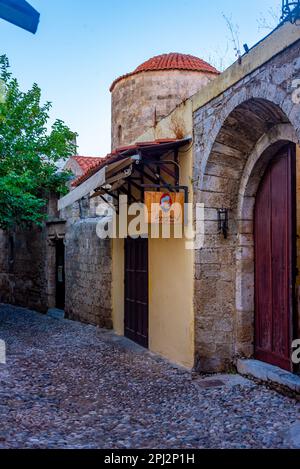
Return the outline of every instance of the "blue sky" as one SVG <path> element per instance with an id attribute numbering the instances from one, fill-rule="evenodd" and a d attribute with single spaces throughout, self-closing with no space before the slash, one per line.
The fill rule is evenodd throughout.
<path id="1" fill-rule="evenodd" d="M 115 78 L 132 70 L 149 58 L 162 53 L 173 52 L 189 53 L 207 60 L 211 59 L 217 67 L 222 56 L 227 65 L 234 60 L 233 46 L 222 13 L 231 16 L 234 24 L 238 24 L 241 44 L 247 43 L 250 47 L 269 32 L 258 27 L 261 15 L 272 22 L 269 9 L 280 10 L 279 0 L 201 0 L 28 0 L 42 14 L 38 33 L 34 36 L 0 19 L 0 53 L 8 55 L 13 72 L 18 78 L 22 88 L 29 88 L 33 82 L 37 82 L 43 91 L 43 99 L 53 101 L 52 118 L 61 118 L 75 131 L 79 133 L 79 153 L 85 155 L 104 156 L 110 149 L 110 98 L 109 87 Z"/>

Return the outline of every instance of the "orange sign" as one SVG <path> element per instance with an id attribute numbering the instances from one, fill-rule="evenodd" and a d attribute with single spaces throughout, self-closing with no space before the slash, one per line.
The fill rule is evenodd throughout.
<path id="1" fill-rule="evenodd" d="M 152 224 L 161 224 L 165 223 L 174 224 L 183 224 L 184 220 L 184 193 L 154 192 L 145 192 L 145 203 L 146 211 L 145 215 L 147 223 Z"/>

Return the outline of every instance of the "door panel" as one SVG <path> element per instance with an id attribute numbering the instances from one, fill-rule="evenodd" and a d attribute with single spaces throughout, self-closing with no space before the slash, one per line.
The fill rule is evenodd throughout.
<path id="1" fill-rule="evenodd" d="M 256 279 L 256 284 L 255 288 L 256 296 L 256 345 L 259 349 L 266 350 L 271 350 L 272 346 L 272 291 L 272 256 L 270 247 L 271 245 L 271 214 L 270 193 L 271 181 L 270 174 L 267 174 L 263 185 L 257 197 L 256 206 L 255 233 L 255 237 Z"/>
<path id="2" fill-rule="evenodd" d="M 255 318 L 255 355 L 258 359 L 291 371 L 292 367 L 291 358 L 291 350 L 293 315 L 295 261 L 294 256 L 294 249 L 295 237 L 294 233 L 295 215 L 294 190 L 295 168 L 295 154 L 292 147 L 285 147 L 275 158 L 265 174 L 256 198 L 255 217 L 255 305 L 256 309 Z"/>
<path id="3" fill-rule="evenodd" d="M 140 238 L 136 239 L 129 238 L 125 240 L 125 336 L 143 346 L 148 348 L 148 259 L 148 240 Z"/>

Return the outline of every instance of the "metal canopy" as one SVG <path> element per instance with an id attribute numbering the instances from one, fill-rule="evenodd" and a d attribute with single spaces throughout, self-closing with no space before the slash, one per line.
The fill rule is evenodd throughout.
<path id="1" fill-rule="evenodd" d="M 160 188 L 174 192 L 184 190 L 187 195 L 187 188 L 179 185 L 179 167 L 178 156 L 180 147 L 184 146 L 192 142 L 189 137 L 188 139 L 155 143 L 146 142 L 122 149 L 112 157 L 105 167 L 103 167 L 87 179 L 83 175 L 83 182 L 58 202 L 58 209 L 61 210 L 87 196 L 96 197 L 98 196 L 103 197 L 108 195 L 117 200 L 121 194 L 127 195 L 130 203 L 139 201 L 143 201 L 145 191 L 150 183 L 158 191 Z"/>
<path id="2" fill-rule="evenodd" d="M 160 191 L 179 192 L 183 191 L 185 203 L 187 203 L 189 191 L 187 186 L 180 185 L 180 166 L 179 158 L 180 148 L 191 143 L 192 138 L 181 140 L 164 142 L 157 144 L 146 143 L 139 147 L 126 151 L 122 156 L 131 154 L 128 158 L 130 162 L 130 167 L 125 171 L 117 172 L 111 180 L 116 183 L 110 187 L 104 186 L 95 191 L 94 197 L 108 195 L 114 198 L 118 209 L 119 195 L 126 195 L 128 198 L 128 203 L 139 202 L 144 202 L 145 196 L 145 192 L 149 190 L 160 192 Z M 105 182 L 109 183 L 109 179 Z"/>
<path id="3" fill-rule="evenodd" d="M 23 0 L 0 0 L 0 18 L 1 18 L 34 34 L 36 33 L 40 19 L 40 15 L 27 1 Z"/>
<path id="4" fill-rule="evenodd" d="M 89 196 L 95 192 L 95 190 L 104 186 L 108 186 L 113 183 L 118 181 L 113 179 L 113 178 L 117 172 L 124 171 L 132 164 L 131 158 L 127 158 L 124 160 L 122 160 L 103 167 L 93 175 L 86 180 L 81 184 L 71 191 L 65 196 L 58 201 L 58 210 L 61 210 L 69 206 L 87 196 Z"/>
<path id="5" fill-rule="evenodd" d="M 75 189 L 68 193 L 65 197 L 61 198 L 58 202 L 58 210 L 61 210 L 69 206 L 88 195 L 96 188 L 104 184 L 106 179 L 106 166 L 82 184 Z"/>

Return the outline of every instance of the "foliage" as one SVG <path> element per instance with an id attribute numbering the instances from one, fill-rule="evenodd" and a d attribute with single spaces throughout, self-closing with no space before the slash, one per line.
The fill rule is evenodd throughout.
<path id="1" fill-rule="evenodd" d="M 259 30 L 266 30 L 271 31 L 275 29 L 278 25 L 280 22 L 282 18 L 281 16 L 282 12 L 281 8 L 282 4 L 281 1 L 277 0 L 276 5 L 276 6 L 269 8 L 265 14 L 261 13 L 258 22 Z"/>
<path id="2" fill-rule="evenodd" d="M 61 120 L 57 120 L 48 132 L 49 113 L 52 103 L 41 104 L 41 90 L 36 83 L 26 92 L 21 91 L 17 79 L 13 77 L 9 69 L 9 63 L 7 58 L 4 54 L 0 59 L 0 80 L 1 84 L 0 115 L 0 228 L 7 230 L 19 226 L 40 225 L 46 216 L 46 209 L 47 199 L 52 192 L 66 194 L 66 182 L 69 176 L 67 172 L 58 172 L 57 165 L 58 161 L 68 158 L 76 152 L 74 142 L 76 135 Z"/>
<path id="3" fill-rule="evenodd" d="M 206 60 L 220 71 L 222 72 L 231 65 L 237 59 L 240 63 L 244 52 L 241 46 L 241 33 L 239 24 L 234 21 L 232 14 L 228 14 L 222 13 L 222 16 L 226 24 L 226 27 L 229 34 L 226 41 L 220 46 L 209 52 L 211 53 L 206 54 L 207 58 Z M 263 13 L 261 12 L 258 20 L 257 21 L 259 32 L 264 30 L 273 31 L 279 24 L 281 20 L 281 0 L 276 0 L 275 6 L 268 9 Z"/>

